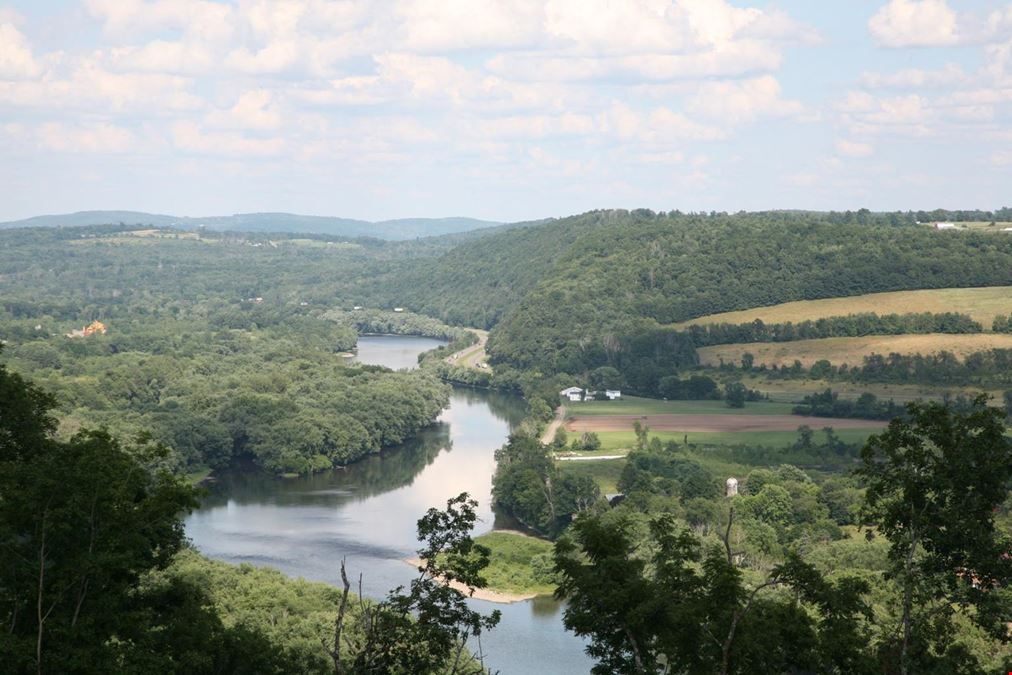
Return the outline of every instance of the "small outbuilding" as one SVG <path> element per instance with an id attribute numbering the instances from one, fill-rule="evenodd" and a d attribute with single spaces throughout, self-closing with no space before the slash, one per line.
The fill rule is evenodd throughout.
<path id="1" fill-rule="evenodd" d="M 608 388 L 605 392 L 606 397 L 610 400 L 617 400 L 621 398 L 621 391 L 616 389 L 614 390 Z"/>

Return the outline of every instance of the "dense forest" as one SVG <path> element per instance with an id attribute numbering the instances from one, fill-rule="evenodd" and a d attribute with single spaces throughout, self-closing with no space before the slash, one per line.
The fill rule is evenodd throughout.
<path id="1" fill-rule="evenodd" d="M 447 401 L 448 388 L 429 372 L 396 373 L 351 363 L 346 352 L 354 349 L 358 332 L 391 332 L 457 339 L 461 331 L 426 317 L 368 309 L 357 313 L 336 301 L 334 294 L 415 255 L 396 252 L 409 245 L 326 238 L 252 238 L 235 234 L 190 235 L 177 232 L 133 234 L 121 227 L 0 232 L 0 270 L 7 290 L 0 304 L 0 336 L 8 343 L 3 358 L 57 395 L 63 437 L 70 437 L 80 428 L 102 426 L 131 439 L 145 433 L 173 450 L 162 462 L 176 471 L 221 467 L 245 456 L 271 471 L 300 473 L 345 464 L 385 447 L 403 442 L 434 420 Z M 94 320 L 103 325 L 95 334 L 72 336 Z M 420 254 L 445 245 L 423 242 L 409 247 Z"/>

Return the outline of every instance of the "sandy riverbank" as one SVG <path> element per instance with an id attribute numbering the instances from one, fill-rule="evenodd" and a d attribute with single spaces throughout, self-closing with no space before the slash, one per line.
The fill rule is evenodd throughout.
<path id="1" fill-rule="evenodd" d="M 470 589 L 463 584 L 454 581 L 447 584 L 452 588 L 457 590 L 476 599 L 497 603 L 509 604 L 534 598 L 537 594 L 531 593 L 527 594 L 523 594 L 499 592 L 489 589 L 474 589 L 473 595 L 469 593 Z M 422 565 L 422 561 L 417 558 L 410 558 L 403 561 L 417 568 Z"/>

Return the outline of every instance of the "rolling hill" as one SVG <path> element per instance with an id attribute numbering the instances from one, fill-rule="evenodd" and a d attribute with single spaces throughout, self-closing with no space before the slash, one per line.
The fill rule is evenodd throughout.
<path id="1" fill-rule="evenodd" d="M 697 364 L 695 345 L 671 325 L 706 316 L 791 302 L 860 297 L 872 293 L 1012 285 L 1012 237 L 989 233 L 941 233 L 880 214 L 866 215 L 862 222 L 836 214 L 790 213 L 689 214 L 602 210 L 492 234 L 459 245 L 408 279 L 400 278 L 395 287 L 406 307 L 456 323 L 493 327 L 487 349 L 493 362 L 545 373 L 583 373 L 605 365 L 620 369 L 633 390 L 653 391 L 659 377 Z M 904 312 L 933 311 L 911 305 Z"/>
<path id="2" fill-rule="evenodd" d="M 801 321 L 863 313 L 898 314 L 917 312 L 929 312 L 934 313 L 957 312 L 967 314 L 986 328 L 990 326 L 994 316 L 1012 314 L 1012 286 L 997 286 L 980 288 L 953 288 L 875 293 L 858 296 L 798 301 L 746 310 L 704 316 L 673 326 L 679 328 L 695 325 L 727 323 L 736 324 L 751 322 L 758 319 L 768 324 Z"/>
<path id="3" fill-rule="evenodd" d="M 1012 334 L 979 333 L 958 335 L 942 334 L 848 337 L 802 340 L 792 342 L 731 344 L 700 348 L 698 352 L 701 364 L 713 366 L 723 363 L 739 363 L 744 352 L 753 353 L 755 365 L 789 367 L 796 359 L 805 367 L 811 367 L 816 361 L 825 360 L 835 365 L 861 365 L 863 357 L 874 354 L 887 355 L 892 353 L 905 354 L 932 354 L 945 351 L 961 359 L 972 353 L 993 349 L 1012 349 Z"/>
<path id="4" fill-rule="evenodd" d="M 503 223 L 460 217 L 438 218 L 410 218 L 373 222 L 335 217 L 311 216 L 283 213 L 257 213 L 204 217 L 186 217 L 130 211 L 85 211 L 70 214 L 37 216 L 27 219 L 0 223 L 0 229 L 31 227 L 71 227 L 112 224 L 145 225 L 186 229 L 205 228 L 222 231 L 308 233 L 355 237 L 365 236 L 388 240 L 403 240 L 457 233 L 499 226 Z"/>

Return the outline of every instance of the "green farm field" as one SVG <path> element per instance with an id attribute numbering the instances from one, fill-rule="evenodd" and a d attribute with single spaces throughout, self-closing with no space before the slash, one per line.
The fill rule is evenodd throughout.
<path id="1" fill-rule="evenodd" d="M 689 444 L 704 445 L 739 445 L 743 444 L 772 447 L 786 447 L 798 440 L 797 430 L 742 432 L 699 432 L 655 431 L 651 430 L 649 434 L 651 438 L 657 437 L 663 442 L 672 441 L 683 443 L 687 439 Z M 634 432 L 628 431 L 597 432 L 602 444 L 597 454 L 610 455 L 629 451 L 635 444 L 636 440 Z M 878 426 L 869 428 L 835 429 L 836 435 L 846 443 L 861 443 L 874 433 L 881 430 Z M 805 425 L 805 418 L 798 416 L 798 426 Z M 579 453 L 583 455 L 592 456 L 596 453 Z M 816 432 L 821 429 L 813 427 Z"/>
<path id="2" fill-rule="evenodd" d="M 558 462 L 560 470 L 573 475 L 582 476 L 587 476 L 594 480 L 603 494 L 619 492 L 617 485 L 626 462 L 626 458 L 616 459 L 593 461 L 566 461 Z"/>
<path id="3" fill-rule="evenodd" d="M 741 324 L 759 319 L 766 323 L 797 322 L 822 318 L 862 313 L 890 314 L 959 312 L 969 315 L 989 330 L 995 315 L 1012 313 L 1012 286 L 996 286 L 998 287 L 933 289 L 878 293 L 816 300 L 791 302 L 746 310 L 708 315 L 678 324 L 674 327 L 720 323 Z"/>
<path id="4" fill-rule="evenodd" d="M 566 403 L 567 413 L 570 417 L 625 415 L 694 414 L 704 415 L 725 414 L 746 414 L 759 415 L 790 414 L 792 406 L 786 403 L 756 402 L 747 403 L 744 408 L 735 409 L 729 407 L 722 401 L 669 401 L 627 396 L 619 400 Z"/>

